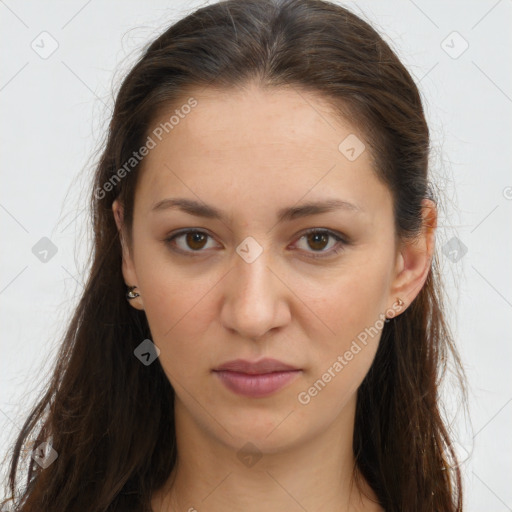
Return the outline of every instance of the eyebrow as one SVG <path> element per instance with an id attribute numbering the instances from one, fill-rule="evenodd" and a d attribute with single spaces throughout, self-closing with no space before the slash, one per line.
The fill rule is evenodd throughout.
<path id="1" fill-rule="evenodd" d="M 325 213 L 338 210 L 343 210 L 362 213 L 364 211 L 361 207 L 346 201 L 338 199 L 326 199 L 328 200 L 303 203 L 299 206 L 286 207 L 279 210 L 277 214 L 277 223 L 281 223 L 303 217 Z M 150 212 L 158 212 L 170 209 L 178 209 L 195 216 L 220 220 L 226 223 L 227 219 L 227 215 L 216 207 L 195 200 L 183 198 L 167 198 L 155 203 Z"/>

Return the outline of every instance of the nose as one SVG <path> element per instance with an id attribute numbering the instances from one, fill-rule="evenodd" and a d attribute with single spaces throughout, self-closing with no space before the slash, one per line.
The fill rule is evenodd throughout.
<path id="1" fill-rule="evenodd" d="M 272 331 L 276 331 L 288 324 L 291 318 L 289 303 L 291 293 L 283 278 L 268 256 L 268 251 L 264 250 L 252 263 L 247 261 L 237 255 L 235 258 L 234 267 L 228 274 L 224 280 L 223 297 L 221 320 L 225 328 L 246 339 L 259 340 Z"/>

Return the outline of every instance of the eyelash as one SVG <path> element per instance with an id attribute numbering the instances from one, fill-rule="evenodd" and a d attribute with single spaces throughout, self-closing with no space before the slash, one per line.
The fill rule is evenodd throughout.
<path id="1" fill-rule="evenodd" d="M 335 239 L 337 244 L 327 252 L 319 251 L 314 251 L 308 256 L 315 259 L 322 258 L 326 258 L 330 256 L 334 253 L 336 254 L 340 251 L 339 245 L 344 246 L 350 244 L 347 240 L 337 233 L 327 229 L 312 228 L 301 234 L 298 241 L 310 234 L 325 234 Z M 192 233 L 197 233 L 205 235 L 208 237 L 214 238 L 206 232 L 198 229 L 187 229 L 174 234 L 166 238 L 164 241 L 173 251 L 193 257 L 199 256 L 199 254 L 206 251 L 201 250 L 193 251 L 185 251 L 174 246 L 172 246 L 172 242 L 178 237 Z"/>

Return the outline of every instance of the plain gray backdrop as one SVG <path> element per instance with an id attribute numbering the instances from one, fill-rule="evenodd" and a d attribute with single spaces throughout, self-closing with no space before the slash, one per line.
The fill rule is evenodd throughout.
<path id="1" fill-rule="evenodd" d="M 86 258 L 91 248 L 87 206 L 94 153 L 105 132 L 116 89 L 143 47 L 173 22 L 208 2 L 188 1 L 33 1 L 0 0 L 0 33 L 2 62 L 0 73 L 1 186 L 0 191 L 0 321 L 2 328 L 0 367 L 0 455 L 2 459 L 9 450 L 58 355 L 58 344 L 84 285 Z M 339 2 L 372 23 L 397 52 L 419 84 L 432 133 L 432 173 L 446 200 L 436 240 L 450 298 L 449 315 L 469 381 L 470 419 L 459 411 L 449 376 L 445 390 L 448 416 L 453 423 L 457 451 L 462 459 L 467 511 L 498 512 L 512 510 L 512 443 L 510 435 L 512 420 L 512 347 L 510 329 L 512 322 L 512 170 L 512 70 L 512 0 L 456 1 L 388 0 L 381 2 Z"/>

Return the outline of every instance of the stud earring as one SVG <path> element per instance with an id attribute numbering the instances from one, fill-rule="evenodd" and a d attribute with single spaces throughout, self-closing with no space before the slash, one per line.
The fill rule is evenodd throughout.
<path id="1" fill-rule="evenodd" d="M 395 303 L 394 301 L 393 307 L 387 310 L 386 318 L 385 322 L 388 323 L 393 318 L 395 318 L 405 304 L 403 300 L 401 298 L 397 297 Z"/>
<path id="2" fill-rule="evenodd" d="M 131 300 L 135 298 L 140 296 L 140 294 L 134 291 L 137 287 L 138 286 L 128 286 L 128 291 L 126 292 L 126 296 L 127 300 Z"/>

